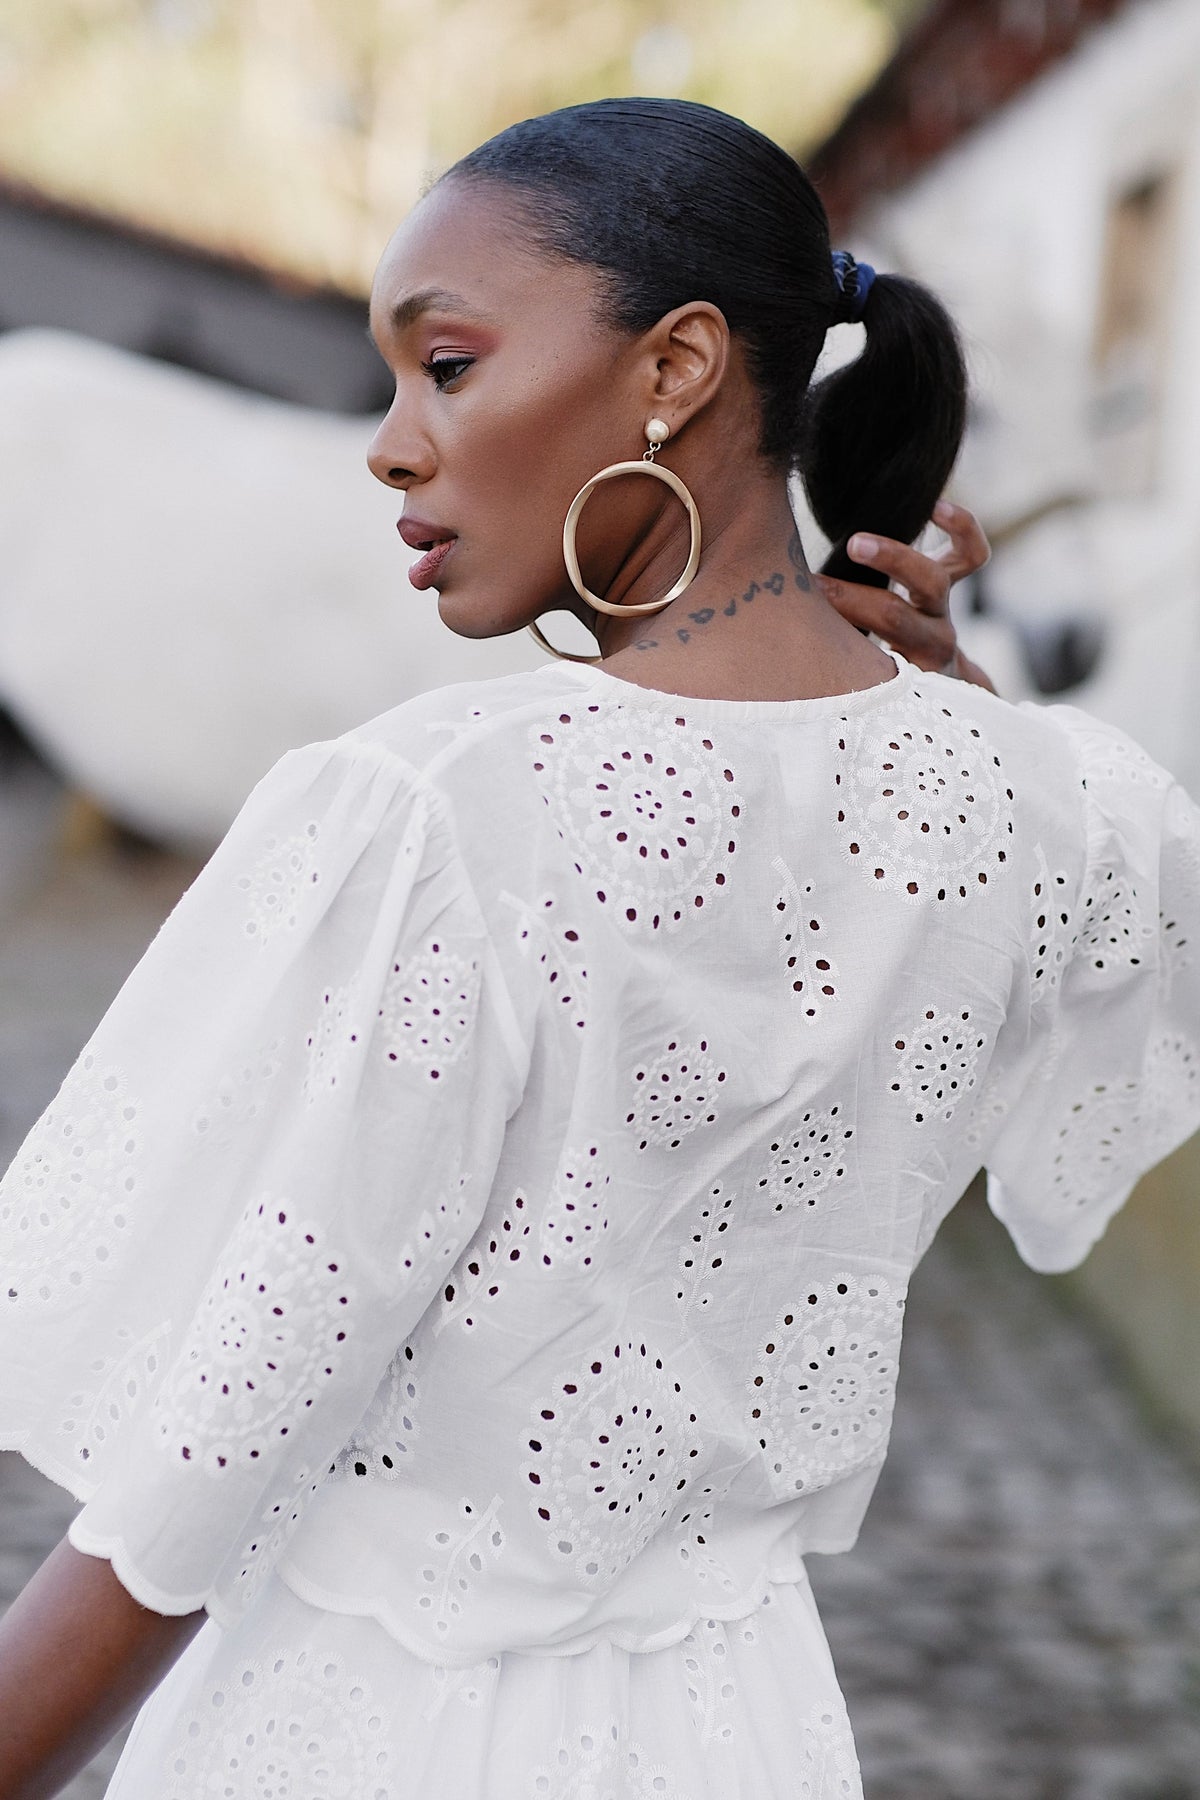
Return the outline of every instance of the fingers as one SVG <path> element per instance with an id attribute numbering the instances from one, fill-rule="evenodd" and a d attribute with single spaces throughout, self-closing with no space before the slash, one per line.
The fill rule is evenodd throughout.
<path id="1" fill-rule="evenodd" d="M 895 540 L 859 533 L 850 538 L 847 549 L 851 559 L 879 570 L 906 588 L 914 604 L 924 611 L 943 614 L 948 608 L 950 588 L 954 583 L 982 567 L 990 558 L 990 545 L 976 517 L 967 509 L 943 500 L 934 509 L 934 519 L 950 540 L 949 547 L 936 556 L 929 556 Z"/>
<path id="2" fill-rule="evenodd" d="M 987 536 L 975 516 L 966 508 L 942 498 L 934 508 L 933 519 L 951 540 L 951 550 L 942 557 L 950 571 L 950 581 L 957 581 L 981 568 L 989 561 L 991 552 Z"/>
<path id="3" fill-rule="evenodd" d="M 941 671 L 954 661 L 957 636 L 946 612 L 928 612 L 891 591 L 818 576 L 817 580 L 822 594 L 851 623 L 899 649 L 907 659 L 922 668 Z"/>
<path id="4" fill-rule="evenodd" d="M 849 539 L 847 551 L 852 560 L 885 573 L 890 580 L 900 583 L 908 592 L 914 606 L 926 613 L 938 615 L 947 613 L 952 579 L 949 564 L 891 539 L 858 533 Z"/>

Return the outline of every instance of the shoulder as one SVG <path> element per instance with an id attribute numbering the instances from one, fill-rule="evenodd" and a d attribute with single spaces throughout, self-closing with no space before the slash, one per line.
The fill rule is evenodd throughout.
<path id="1" fill-rule="evenodd" d="M 482 763 L 516 752 L 526 742 L 530 727 L 568 696 L 578 698 L 579 682 L 550 666 L 487 680 L 473 680 L 427 691 L 349 731 L 340 742 L 350 752 L 372 751 L 393 755 L 422 776 L 431 786 L 450 792 Z"/>

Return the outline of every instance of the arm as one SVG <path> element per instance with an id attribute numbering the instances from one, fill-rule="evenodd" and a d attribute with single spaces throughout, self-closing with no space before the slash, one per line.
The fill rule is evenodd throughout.
<path id="1" fill-rule="evenodd" d="M 846 546 L 851 557 L 901 583 L 908 590 L 908 600 L 886 588 L 854 584 L 822 576 L 816 578 L 822 593 L 850 622 L 891 644 L 918 666 L 996 691 L 986 673 L 962 653 L 948 609 L 952 584 L 985 565 L 991 552 L 982 528 L 968 510 L 942 500 L 934 510 L 934 519 L 950 538 L 950 546 L 938 557 L 927 556 L 894 540 L 858 534 Z"/>
<path id="2" fill-rule="evenodd" d="M 108 1562 L 80 1553 L 64 1538 L 53 1550 L 0 1621 L 0 1800 L 50 1800 L 138 1709 L 206 1619 L 204 1611 L 169 1618 L 142 1607 L 123 1587 Z"/>

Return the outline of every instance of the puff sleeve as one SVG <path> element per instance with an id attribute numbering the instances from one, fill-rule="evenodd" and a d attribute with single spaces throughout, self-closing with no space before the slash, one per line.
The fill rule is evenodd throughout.
<path id="1" fill-rule="evenodd" d="M 1028 1264 L 1042 1271 L 1062 1271 L 1081 1261 L 1140 1177 L 1200 1127 L 1200 810 L 1173 778 L 1123 733 L 1068 705 L 1045 708 L 1065 732 L 1075 761 L 1086 845 L 1082 873 L 1070 870 L 1070 843 L 1046 843 L 1034 895 L 1031 961 L 1021 1017 L 1023 1041 L 995 1090 L 1003 1122 L 987 1157 L 989 1203 Z"/>
<path id="2" fill-rule="evenodd" d="M 156 937 L 0 1184 L 0 1447 L 16 1449 L 85 1503 L 69 1532 L 79 1550 L 107 1557 L 136 1599 L 163 1613 L 238 1611 L 254 1520 L 280 1518 L 275 1554 L 483 1212 L 509 1118 L 520 1097 L 526 1054 L 520 1027 L 441 798 L 411 766 L 385 748 L 351 739 L 290 753 L 255 790 L 223 844 Z"/>

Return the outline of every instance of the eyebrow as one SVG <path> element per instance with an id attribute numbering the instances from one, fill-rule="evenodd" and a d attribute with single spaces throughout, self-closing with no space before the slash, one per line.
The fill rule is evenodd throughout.
<path id="1" fill-rule="evenodd" d="M 396 303 L 391 312 L 392 324 L 400 331 L 407 329 L 424 313 L 435 308 L 463 313 L 477 319 L 484 316 L 462 296 L 442 288 L 430 287 L 413 293 Z"/>

